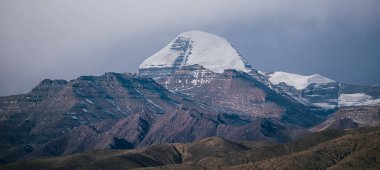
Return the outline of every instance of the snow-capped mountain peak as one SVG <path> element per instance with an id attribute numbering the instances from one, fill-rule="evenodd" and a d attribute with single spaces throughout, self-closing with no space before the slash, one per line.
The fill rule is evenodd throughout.
<path id="1" fill-rule="evenodd" d="M 140 65 L 139 69 L 147 69 L 151 68 L 160 69 L 166 68 L 171 69 L 177 69 L 189 65 L 200 65 L 214 72 L 221 73 L 226 69 L 236 69 L 242 71 L 248 72 L 249 70 L 248 66 L 245 61 L 231 44 L 226 39 L 212 34 L 201 31 L 188 31 L 180 34 L 165 47 L 147 59 Z"/>
<path id="2" fill-rule="evenodd" d="M 325 77 L 318 74 L 311 75 L 307 76 L 279 71 L 278 72 L 274 72 L 268 75 L 271 82 L 273 84 L 277 85 L 282 82 L 290 86 L 292 86 L 298 90 L 300 90 L 304 89 L 311 84 L 315 83 L 316 84 L 324 84 L 328 83 L 335 82 L 335 81 Z"/>

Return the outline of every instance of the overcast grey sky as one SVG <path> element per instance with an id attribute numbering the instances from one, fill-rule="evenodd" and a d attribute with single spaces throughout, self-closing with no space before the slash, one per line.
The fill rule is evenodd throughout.
<path id="1" fill-rule="evenodd" d="M 281 70 L 301 74 L 311 74 L 318 73 L 338 81 L 357 84 L 380 84 L 380 0 L 374 0 L 210 0 L 74 0 L 0 0 L 0 95 L 26 93 L 44 78 L 59 79 L 73 79 L 81 75 L 100 75 L 106 72 L 134 72 L 142 61 L 163 47 L 179 33 L 191 30 L 201 30 L 219 35 L 229 40 L 254 68 L 265 71 Z"/>

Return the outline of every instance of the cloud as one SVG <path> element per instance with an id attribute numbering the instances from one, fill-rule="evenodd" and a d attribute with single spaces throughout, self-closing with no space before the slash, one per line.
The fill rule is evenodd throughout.
<path id="1" fill-rule="evenodd" d="M 336 75 L 337 69 L 325 69 L 324 54 L 348 56 L 347 62 L 340 61 L 349 66 L 358 60 L 353 56 L 345 53 L 344 49 L 351 46 L 359 45 L 361 49 L 352 48 L 350 52 L 365 58 L 369 61 L 366 69 L 359 69 L 360 73 L 379 71 L 374 69 L 373 62 L 378 61 L 379 51 L 374 50 L 379 46 L 373 45 L 379 38 L 379 2 L 375 0 L 365 0 L 361 1 L 349 0 L 318 1 L 284 0 L 269 1 L 265 0 L 211 0 L 207 1 L 195 0 L 163 0 L 159 1 L 137 0 L 115 0 L 111 1 L 99 0 L 59 0 L 55 1 L 45 0 L 2 0 L 0 6 L 0 95 L 19 93 L 25 93 L 44 78 L 56 78 L 71 79 L 81 75 L 93 74 L 98 75 L 107 71 L 126 72 L 135 71 L 140 63 L 146 58 L 165 45 L 180 32 L 196 29 L 207 31 L 223 36 L 230 40 L 254 66 L 260 69 L 271 70 L 281 69 L 302 73 L 319 72 L 345 81 L 349 80 L 343 71 Z M 353 77 L 353 82 L 366 83 L 379 82 L 377 78 L 369 76 L 368 80 Z M 299 69 L 294 69 L 294 61 L 298 61 Z M 318 64 L 314 66 L 307 64 L 311 61 Z M 337 56 L 333 63 L 343 58 Z M 331 50 L 330 54 L 322 51 Z M 373 47 L 361 47 L 365 45 Z M 360 50 L 368 51 L 360 53 Z"/>

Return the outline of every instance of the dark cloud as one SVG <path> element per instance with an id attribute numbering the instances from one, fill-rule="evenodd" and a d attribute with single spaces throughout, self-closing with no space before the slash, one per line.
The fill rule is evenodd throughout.
<path id="1" fill-rule="evenodd" d="M 379 0 L 352 0 L 314 1 L 282 0 L 271 1 L 265 0 L 212 0 L 208 1 L 194 0 L 190 1 L 172 0 L 158 1 L 136 0 L 95 1 L 91 0 L 65 0 L 60 1 L 40 0 L 31 1 L 11 0 L 2 0 L 0 6 L 0 95 L 4 95 L 27 92 L 43 78 L 56 78 L 71 79 L 81 75 L 100 75 L 107 71 L 124 72 L 134 72 L 143 60 L 164 46 L 180 32 L 197 29 L 210 32 L 228 38 L 254 67 L 263 70 L 280 70 L 304 74 L 319 73 L 339 81 L 360 84 L 371 84 L 380 83 L 380 67 L 377 66 L 380 61 L 380 4 Z"/>

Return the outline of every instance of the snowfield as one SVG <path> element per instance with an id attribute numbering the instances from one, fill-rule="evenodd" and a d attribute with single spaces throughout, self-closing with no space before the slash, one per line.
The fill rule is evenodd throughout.
<path id="1" fill-rule="evenodd" d="M 380 99 L 374 99 L 370 96 L 363 93 L 355 93 L 353 94 L 341 94 L 338 99 L 338 105 L 341 106 L 356 106 L 371 105 L 375 105 L 380 104 Z"/>
<path id="2" fill-rule="evenodd" d="M 325 77 L 318 74 L 317 74 L 306 76 L 290 73 L 278 71 L 271 74 L 269 74 L 269 79 L 272 84 L 277 85 L 282 82 L 287 84 L 287 85 L 295 87 L 297 90 L 301 90 L 304 89 L 311 84 L 315 83 L 318 84 L 324 84 L 328 83 L 335 82 L 335 81 Z"/>
<path id="3" fill-rule="evenodd" d="M 234 69 L 246 72 L 250 71 L 245 66 L 245 61 L 236 50 L 227 40 L 218 36 L 208 33 L 200 31 L 190 31 L 182 33 L 178 36 L 162 49 L 147 59 L 141 64 L 139 68 L 156 68 L 175 67 L 173 66 L 179 67 L 198 64 L 210 70 L 218 73 L 222 73 L 226 69 Z"/>

